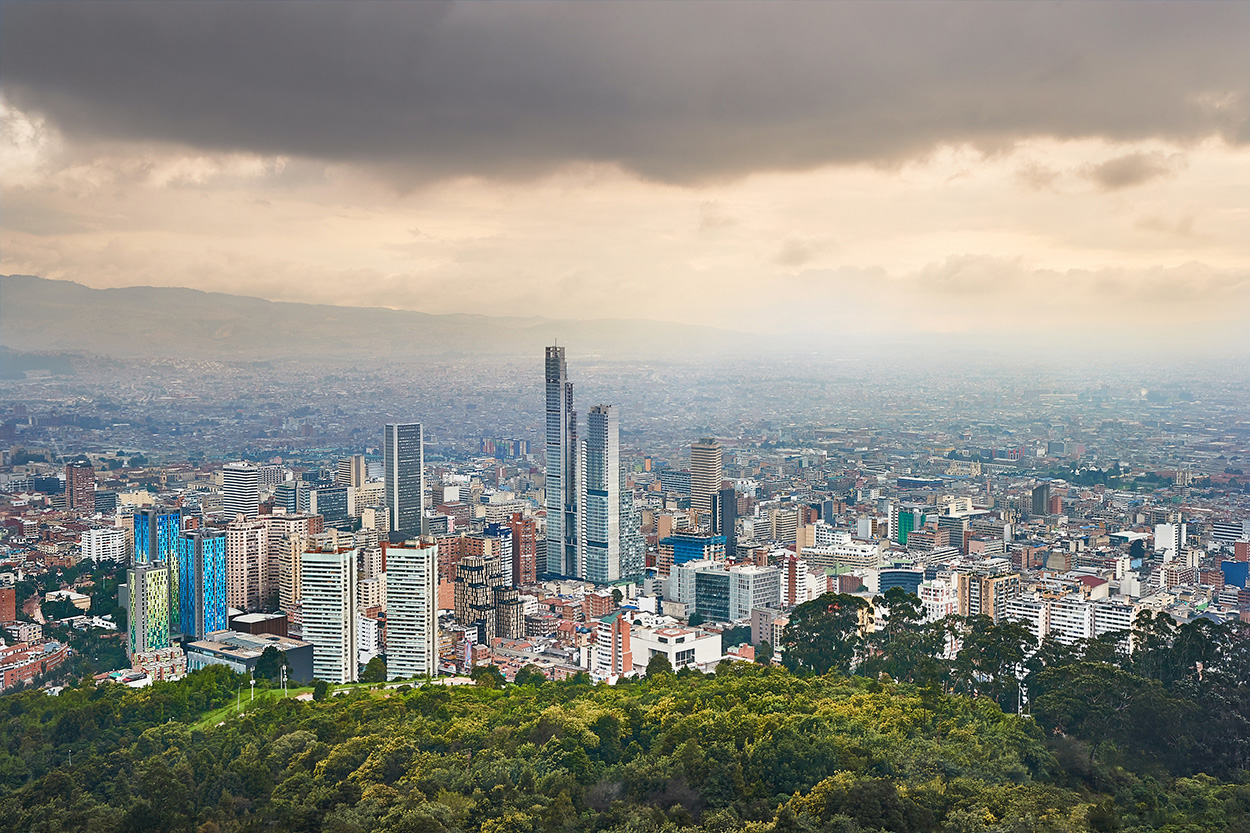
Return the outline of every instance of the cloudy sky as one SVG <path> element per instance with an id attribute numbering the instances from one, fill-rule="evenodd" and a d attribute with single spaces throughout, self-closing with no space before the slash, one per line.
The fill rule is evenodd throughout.
<path id="1" fill-rule="evenodd" d="M 1250 302 L 1250 3 L 421 3 L 47 3 L 5 4 L 0 35 L 0 271 L 76 280 L 91 286 L 178 285 L 286 300 L 487 314 L 653 318 L 770 332 L 1039 334 L 1160 333 L 1179 340 L 1239 332 L 1244 347 Z"/>

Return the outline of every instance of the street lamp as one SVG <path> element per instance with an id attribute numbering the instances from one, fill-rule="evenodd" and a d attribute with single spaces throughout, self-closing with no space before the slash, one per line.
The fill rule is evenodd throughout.
<path id="1" fill-rule="evenodd" d="M 287 667 L 284 665 L 280 667 L 280 676 L 281 684 L 284 694 L 284 698 L 287 697 Z"/>
<path id="2" fill-rule="evenodd" d="M 254 702 L 254 693 L 255 679 L 253 678 L 248 681 L 251 687 L 251 702 Z"/>

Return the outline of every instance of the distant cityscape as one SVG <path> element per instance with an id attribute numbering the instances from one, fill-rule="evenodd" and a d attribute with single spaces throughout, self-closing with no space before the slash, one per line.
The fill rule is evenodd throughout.
<path id="1" fill-rule="evenodd" d="M 1032 384 L 1024 373 L 947 380 L 904 373 L 892 380 L 853 366 L 802 373 L 782 365 L 758 379 L 710 367 L 579 363 L 563 346 L 549 346 L 539 361 L 484 360 L 424 369 L 429 383 L 415 396 L 397 375 L 313 376 L 306 370 L 154 363 L 140 371 L 115 363 L 72 376 L 45 372 L 6 382 L 0 495 L 4 690 L 56 679 L 75 667 L 138 687 L 217 663 L 248 674 L 275 648 L 292 682 L 354 683 L 382 662 L 387 680 L 416 680 L 494 666 L 510 681 L 527 665 L 556 680 L 585 672 L 606 683 L 642 674 L 659 654 L 675 669 L 712 670 L 726 658 L 780 662 L 789 612 L 829 592 L 877 600 L 876 628 L 889 619 L 880 597 L 897 587 L 918 598 L 927 621 L 980 616 L 1021 623 L 1038 639 L 1073 644 L 1109 635 L 1131 652 L 1130 630 L 1141 611 L 1166 612 L 1177 620 L 1250 621 L 1250 426 L 1236 382 L 1168 381 L 1154 389 L 1103 379 Z M 369 425 L 373 393 L 412 404 L 411 410 Z M 583 405 L 587 387 L 603 402 Z"/>

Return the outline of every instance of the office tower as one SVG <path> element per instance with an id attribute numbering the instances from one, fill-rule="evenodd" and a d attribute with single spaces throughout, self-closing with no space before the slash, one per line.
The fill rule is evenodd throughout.
<path id="1" fill-rule="evenodd" d="M 514 513 L 508 522 L 512 535 L 512 572 L 511 581 L 512 585 L 518 587 L 535 583 L 537 579 L 537 526 L 533 520 L 524 518 L 521 513 Z"/>
<path id="2" fill-rule="evenodd" d="M 1031 494 L 1031 514 L 1035 516 L 1044 516 L 1048 513 L 1050 494 L 1050 484 L 1046 483 L 1042 483 L 1033 488 Z"/>
<path id="3" fill-rule="evenodd" d="M 136 511 L 132 516 L 134 532 L 134 560 L 136 564 L 155 562 L 167 563 L 176 558 L 176 540 L 181 531 L 181 516 L 179 511 L 152 507 L 146 507 Z"/>
<path id="4" fill-rule="evenodd" d="M 308 512 L 310 508 L 311 495 L 308 483 L 301 480 L 291 480 L 280 483 L 275 487 L 274 498 L 275 509 L 279 507 L 288 513 L 301 513 Z"/>
<path id="5" fill-rule="evenodd" d="M 170 647 L 169 568 L 162 563 L 149 562 L 137 564 L 128 571 L 129 610 L 128 617 L 129 652 L 131 657 L 153 650 Z"/>
<path id="6" fill-rule="evenodd" d="M 178 538 L 179 562 L 179 632 L 188 638 L 203 639 L 206 634 L 228 629 L 226 594 L 226 552 L 227 534 L 219 530 L 212 529 L 185 532 Z"/>
<path id="7" fill-rule="evenodd" d="M 96 482 L 95 471 L 91 464 L 85 460 L 68 463 L 65 468 L 65 496 L 67 509 L 83 513 L 91 513 L 95 511 L 95 488 Z"/>
<path id="8" fill-rule="evenodd" d="M 564 349 L 557 346 L 545 348 L 545 406 L 546 416 L 545 437 L 546 455 L 545 496 L 547 539 L 547 554 L 546 573 L 558 576 L 579 576 L 577 533 L 577 473 L 579 458 L 572 383 L 568 380 Z"/>
<path id="9" fill-rule="evenodd" d="M 257 467 L 244 462 L 234 462 L 223 467 L 223 502 L 225 511 L 233 518 L 240 514 L 249 517 L 258 515 L 260 473 Z"/>
<path id="10" fill-rule="evenodd" d="M 673 566 L 697 560 L 724 561 L 726 557 L 725 542 L 724 537 L 699 531 L 678 530 L 659 540 L 659 552 L 657 558 L 657 571 L 660 576 L 668 577 Z"/>
<path id="11" fill-rule="evenodd" d="M 436 676 L 437 672 L 438 652 L 437 617 L 437 563 L 438 547 L 434 544 L 420 544 L 415 547 L 392 546 L 387 549 L 385 578 L 387 603 L 386 620 L 386 645 L 388 678 L 395 679 Z"/>
<path id="12" fill-rule="evenodd" d="M 423 521 L 424 469 L 423 430 L 421 423 L 392 423 L 384 425 L 384 473 L 386 489 L 386 504 L 390 512 L 391 522 L 391 531 L 403 533 L 415 537 L 424 533 Z"/>
<path id="13" fill-rule="evenodd" d="M 230 606 L 241 610 L 257 611 L 263 608 L 267 600 L 269 555 L 268 550 L 269 539 L 267 519 L 253 519 L 234 520 L 226 526 L 227 582 L 227 599 Z"/>
<path id="14" fill-rule="evenodd" d="M 587 416 L 587 433 L 583 445 L 581 505 L 579 537 L 582 556 L 578 561 L 583 567 L 582 578 L 598 584 L 604 584 L 620 579 L 620 512 L 619 419 L 616 409 L 609 405 L 594 405 Z"/>
<path id="15" fill-rule="evenodd" d="M 261 598 L 267 601 L 277 595 L 279 608 L 286 611 L 292 611 L 300 600 L 300 559 L 308 542 L 324 531 L 324 523 L 320 515 L 301 513 L 267 515 L 258 519 L 265 524 L 267 532 L 267 563 L 260 592 Z"/>
<path id="16" fill-rule="evenodd" d="M 364 455 L 353 455 L 338 461 L 335 479 L 335 484 L 348 487 L 357 488 L 363 486 L 367 478 L 367 467 Z"/>
<path id="17" fill-rule="evenodd" d="M 723 483 L 721 488 L 713 494 L 712 529 L 714 534 L 722 535 L 726 541 L 725 548 L 727 553 L 735 553 L 737 548 L 736 529 L 737 507 L 737 494 L 733 487 Z"/>
<path id="18" fill-rule="evenodd" d="M 354 549 L 341 552 L 305 552 L 301 557 L 303 600 L 303 639 L 313 644 L 314 677 L 332 683 L 355 682 L 358 676 L 357 651 L 358 636 L 357 579 L 357 554 Z"/>
<path id="19" fill-rule="evenodd" d="M 348 528 L 351 524 L 348 508 L 348 487 L 339 485 L 319 488 L 311 491 L 308 509 L 310 513 L 319 515 L 323 518 L 326 525 L 338 528 Z"/>
<path id="20" fill-rule="evenodd" d="M 712 513 L 712 497 L 720 488 L 723 481 L 723 467 L 722 448 L 716 440 L 711 438 L 705 438 L 691 445 L 691 508 L 700 515 Z"/>

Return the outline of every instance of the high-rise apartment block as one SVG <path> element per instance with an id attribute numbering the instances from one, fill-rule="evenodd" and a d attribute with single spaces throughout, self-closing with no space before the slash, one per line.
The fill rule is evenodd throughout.
<path id="1" fill-rule="evenodd" d="M 89 462 L 84 460 L 68 463 L 65 468 L 65 489 L 66 509 L 83 513 L 91 513 L 95 511 L 95 491 L 96 481 L 95 470 Z"/>
<path id="2" fill-rule="evenodd" d="M 354 549 L 341 552 L 305 552 L 301 557 L 303 600 L 303 639 L 313 644 L 314 660 L 313 677 L 332 683 L 355 682 L 358 676 L 357 651 L 358 636 L 357 579 L 357 554 Z"/>
<path id="3" fill-rule="evenodd" d="M 225 465 L 222 470 L 223 486 L 223 508 L 232 518 L 241 515 L 252 517 L 257 516 L 259 509 L 260 470 L 255 466 L 245 462 L 236 462 Z"/>
<path id="4" fill-rule="evenodd" d="M 138 563 L 128 571 L 128 590 L 129 594 L 128 621 L 129 653 L 131 657 L 148 651 L 170 647 L 170 601 L 169 568 L 163 563 Z"/>
<path id="5" fill-rule="evenodd" d="M 391 531 L 400 532 L 412 537 L 423 534 L 424 511 L 423 502 L 425 489 L 423 432 L 422 423 L 391 423 L 384 426 L 383 448 L 384 454 L 384 475 L 386 487 L 386 505 L 390 513 Z"/>
<path id="6" fill-rule="evenodd" d="M 136 511 L 132 516 L 134 535 L 134 560 L 136 564 L 159 562 L 167 563 L 176 558 L 176 540 L 181 531 L 181 516 L 178 510 L 171 510 L 154 507 L 145 507 Z"/>
<path id="7" fill-rule="evenodd" d="M 579 576 L 577 530 L 578 471 L 580 458 L 577 447 L 577 420 L 574 408 L 572 383 L 568 380 L 564 349 L 554 345 L 545 349 L 545 433 L 546 455 L 545 493 L 547 543 L 546 573 L 559 576 Z"/>
<path id="8" fill-rule="evenodd" d="M 437 672 L 437 571 L 438 545 L 422 543 L 414 547 L 392 546 L 387 549 L 385 574 L 387 607 L 386 637 L 387 669 L 390 680 L 434 676 Z"/>
<path id="9" fill-rule="evenodd" d="M 537 524 L 531 519 L 524 518 L 520 513 L 514 513 L 507 523 L 512 532 L 513 567 L 511 580 L 513 585 L 518 587 L 535 583 L 537 579 Z"/>
<path id="10" fill-rule="evenodd" d="M 227 599 L 230 606 L 241 610 L 258 611 L 264 607 L 269 585 L 269 528 L 265 519 L 254 518 L 250 519 L 236 519 L 226 526 L 227 544 Z"/>
<path id="11" fill-rule="evenodd" d="M 183 533 L 178 539 L 179 595 L 178 630 L 183 636 L 201 639 L 210 633 L 226 630 L 228 626 L 226 590 L 227 586 L 226 553 L 227 534 L 219 530 L 196 530 Z"/>
<path id="12" fill-rule="evenodd" d="M 710 438 L 705 438 L 691 445 L 691 509 L 701 515 L 712 513 L 712 497 L 721 487 L 723 479 L 723 461 L 722 448 L 717 440 Z"/>

